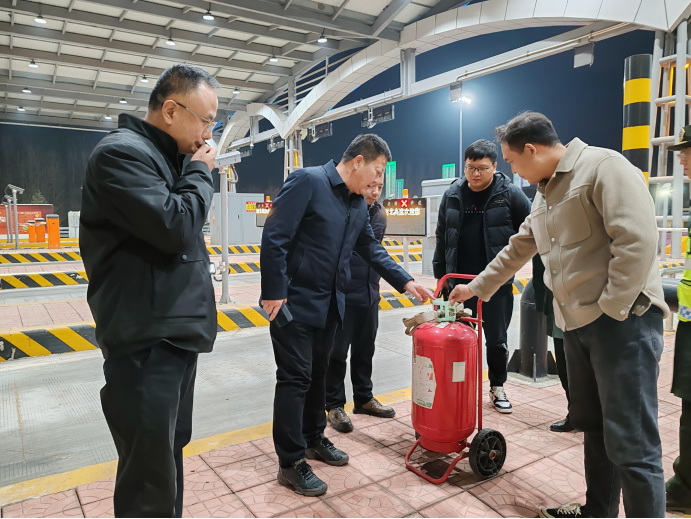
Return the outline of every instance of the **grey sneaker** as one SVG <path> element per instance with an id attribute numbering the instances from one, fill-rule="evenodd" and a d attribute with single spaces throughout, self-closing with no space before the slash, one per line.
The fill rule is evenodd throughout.
<path id="1" fill-rule="evenodd" d="M 512 406 L 507 397 L 503 387 L 499 386 L 492 386 L 490 389 L 490 397 L 496 410 L 500 413 L 505 414 L 512 414 Z"/>
<path id="2" fill-rule="evenodd" d="M 308 496 L 318 496 L 324 494 L 327 490 L 328 486 L 314 474 L 311 467 L 304 458 L 294 463 L 292 467 L 287 468 L 279 467 L 279 471 L 277 477 L 278 482 L 282 485 L 293 489 L 298 494 Z"/>
<path id="3" fill-rule="evenodd" d="M 329 409 L 327 416 L 327 420 L 336 431 L 345 433 L 353 431 L 354 427 L 350 419 L 341 406 L 337 408 Z"/>

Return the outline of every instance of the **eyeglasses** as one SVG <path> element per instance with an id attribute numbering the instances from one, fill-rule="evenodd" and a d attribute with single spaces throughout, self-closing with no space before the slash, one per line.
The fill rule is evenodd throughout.
<path id="1" fill-rule="evenodd" d="M 474 167 L 466 165 L 465 168 L 465 172 L 473 174 L 471 173 L 477 172 L 483 174 L 488 172 L 488 171 L 492 168 L 488 166 L 478 167 Z"/>
<path id="2" fill-rule="evenodd" d="M 191 113 L 198 117 L 207 124 L 208 130 L 213 130 L 213 129 L 218 123 L 215 121 L 207 119 L 204 117 L 191 110 L 182 104 L 174 100 L 171 100 L 175 103 Z"/>

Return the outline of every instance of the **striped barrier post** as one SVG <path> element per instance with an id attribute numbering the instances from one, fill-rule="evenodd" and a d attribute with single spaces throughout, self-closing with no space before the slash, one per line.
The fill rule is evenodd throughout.
<path id="1" fill-rule="evenodd" d="M 652 55 L 648 54 L 641 54 L 628 57 L 625 61 L 624 78 L 624 107 L 622 148 L 624 157 L 641 170 L 647 183 L 649 175 L 650 136 Z"/>

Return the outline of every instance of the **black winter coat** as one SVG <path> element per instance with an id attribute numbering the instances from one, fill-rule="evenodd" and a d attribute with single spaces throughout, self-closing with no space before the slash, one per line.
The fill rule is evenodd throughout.
<path id="1" fill-rule="evenodd" d="M 484 221 L 485 247 L 488 265 L 495 257 L 508 244 L 510 237 L 517 233 L 522 223 L 530 213 L 531 205 L 529 200 L 519 187 L 513 184 L 510 178 L 497 171 L 485 208 Z M 436 235 L 436 246 L 433 258 L 433 271 L 436 279 L 441 279 L 446 273 L 456 273 L 460 232 L 464 210 L 462 204 L 461 187 L 466 182 L 465 178 L 454 181 L 443 196 L 439 208 Z"/>
<path id="2" fill-rule="evenodd" d="M 348 196 L 348 189 L 334 165 L 332 160 L 324 166 L 308 167 L 291 173 L 273 204 L 263 230 L 260 260 L 262 299 L 267 300 L 279 300 L 287 298 L 287 306 L 296 322 L 324 329 L 331 302 L 334 295 L 342 321 L 345 313 L 345 289 L 350 279 L 350 259 L 354 250 L 394 287 L 401 292 L 411 276 L 397 265 L 374 235 L 370 226 L 366 202 L 362 196 Z"/>
<path id="3" fill-rule="evenodd" d="M 192 160 L 183 170 L 181 166 L 184 156 L 178 154 L 176 141 L 163 131 L 132 115 L 120 114 L 118 128 L 110 133 L 96 146 L 89 159 L 83 186 L 80 228 L 80 249 L 89 281 L 87 300 L 95 320 L 97 341 L 106 358 L 133 352 L 161 341 L 183 349 L 199 352 L 210 352 L 216 337 L 217 323 L 214 292 L 209 270 L 209 258 L 201 231 L 213 197 L 213 183 L 207 164 Z"/>
<path id="4" fill-rule="evenodd" d="M 370 307 L 375 301 L 378 302 L 380 298 L 379 290 L 379 285 L 381 277 L 366 261 L 354 251 L 350 263 L 351 279 L 347 285 L 345 292 L 347 305 L 362 307 Z M 387 220 L 385 211 L 379 202 L 376 202 L 369 207 L 369 214 L 370 224 L 375 237 L 378 242 L 382 241 L 386 231 Z"/>

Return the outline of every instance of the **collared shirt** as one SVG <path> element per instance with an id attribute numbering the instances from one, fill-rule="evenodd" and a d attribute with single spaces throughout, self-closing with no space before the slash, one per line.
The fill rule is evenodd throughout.
<path id="1" fill-rule="evenodd" d="M 544 284 L 554 293 L 555 318 L 559 327 L 565 331 L 577 329 L 591 323 L 604 313 L 622 322 L 630 312 L 641 315 L 654 304 L 668 316 L 669 310 L 664 300 L 656 252 L 658 235 L 653 202 L 641 172 L 617 152 L 590 146 L 575 138 L 568 146 L 552 177 L 540 184 L 530 214 L 518 232 L 478 278 L 469 284 L 471 290 L 483 300 L 488 300 L 495 291 L 538 252 L 545 266 Z"/>

